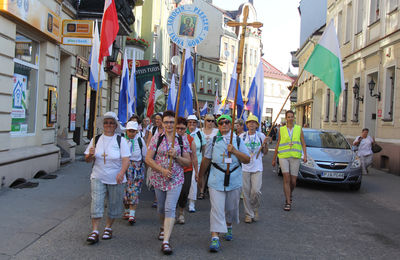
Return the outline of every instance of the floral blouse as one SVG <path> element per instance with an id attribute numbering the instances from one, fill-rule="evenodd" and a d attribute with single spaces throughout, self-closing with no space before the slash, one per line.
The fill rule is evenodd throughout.
<path id="1" fill-rule="evenodd" d="M 168 191 L 173 189 L 178 186 L 183 184 L 184 180 L 184 174 L 183 167 L 173 159 L 172 168 L 172 177 L 170 178 L 165 177 L 159 172 L 153 169 L 152 170 L 152 174 L 150 178 L 150 181 L 154 188 L 159 189 L 163 191 Z M 172 147 L 172 143 L 168 142 L 166 137 L 164 137 L 157 151 L 156 157 L 154 159 L 157 164 L 166 169 L 168 169 L 169 165 L 169 158 L 166 152 Z M 157 142 L 160 135 L 159 133 L 152 137 L 150 143 L 148 147 L 149 150 L 156 151 Z M 183 153 L 191 153 L 187 138 L 183 138 Z M 180 156 L 181 150 L 178 139 L 176 136 L 174 148 Z"/>

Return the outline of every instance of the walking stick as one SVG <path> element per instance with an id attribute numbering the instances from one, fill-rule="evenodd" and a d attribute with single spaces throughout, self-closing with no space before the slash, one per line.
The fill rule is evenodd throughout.
<path id="1" fill-rule="evenodd" d="M 271 127 L 267 132 L 266 136 L 267 138 L 271 130 L 275 125 L 278 118 L 286 103 L 294 89 L 297 84 L 299 79 L 302 75 L 304 71 L 304 69 L 300 72 L 299 76 L 296 79 L 294 83 L 292 84 L 291 89 L 291 90 L 287 96 L 280 110 L 275 119 L 271 125 Z M 262 147 L 264 145 L 261 145 L 261 146 L 257 153 L 256 158 L 257 160 L 260 153 L 261 153 Z M 268 139 L 266 138 L 265 138 L 264 142 Z"/>
<path id="2" fill-rule="evenodd" d="M 173 140 L 171 149 L 174 149 L 175 141 L 176 128 L 178 115 L 179 111 L 179 107 L 181 91 L 183 75 L 184 66 L 186 51 L 186 49 L 183 49 L 182 57 L 181 62 L 181 67 L 179 83 L 178 91 L 177 96 L 177 100 L 175 106 L 175 117 L 173 131 Z M 170 156 L 169 167 L 168 169 L 171 170 L 172 168 L 172 164 L 173 160 L 172 156 Z"/>

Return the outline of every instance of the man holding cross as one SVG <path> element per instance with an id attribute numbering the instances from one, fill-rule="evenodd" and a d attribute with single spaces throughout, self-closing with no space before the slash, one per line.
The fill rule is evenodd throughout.
<path id="1" fill-rule="evenodd" d="M 233 143 L 229 144 L 231 132 L 232 118 L 228 115 L 221 115 L 217 121 L 219 130 L 217 135 L 208 141 L 206 147 L 200 168 L 199 178 L 200 182 L 209 165 L 211 166 L 208 182 L 211 206 L 210 219 L 210 229 L 212 238 L 210 248 L 210 252 L 218 252 L 220 248 L 219 233 L 225 233 L 224 239 L 228 241 L 232 240 L 232 222 L 239 223 L 239 205 L 242 183 L 242 176 L 241 163 L 250 163 L 250 157 L 247 149 L 242 140 L 233 133 Z M 230 165 L 230 172 L 229 170 L 230 180 L 228 186 L 224 186 L 224 182 L 227 166 Z M 228 151 L 232 156 L 228 158 Z"/>

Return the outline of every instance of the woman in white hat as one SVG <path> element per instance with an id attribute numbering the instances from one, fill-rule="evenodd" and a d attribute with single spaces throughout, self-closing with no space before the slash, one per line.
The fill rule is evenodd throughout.
<path id="1" fill-rule="evenodd" d="M 139 132 L 139 127 L 138 122 L 132 121 L 128 121 L 126 128 L 126 139 L 130 147 L 131 154 L 130 158 L 130 164 L 126 175 L 127 179 L 127 183 L 125 191 L 125 196 L 124 200 L 125 206 L 125 215 L 124 217 L 128 219 L 129 222 L 132 226 L 136 221 L 135 213 L 139 200 L 139 195 L 141 191 L 141 187 L 144 180 L 144 161 L 147 151 L 146 145 L 144 139 L 140 136 Z"/>
<path id="2" fill-rule="evenodd" d="M 129 146 L 126 140 L 116 133 L 121 131 L 121 129 L 117 116 L 114 112 L 106 112 L 100 122 L 103 127 L 103 134 L 93 137 L 85 152 L 85 162 L 94 162 L 91 175 L 91 208 L 92 230 L 87 239 L 88 244 L 96 244 L 99 240 L 99 234 L 98 227 L 104 211 L 104 202 L 106 195 L 108 199 L 107 210 L 108 211 L 105 229 L 102 235 L 102 239 L 107 240 L 112 238 L 112 225 L 115 219 L 122 217 L 124 190 L 126 179 L 125 174 L 129 166 L 129 159 L 130 153 Z"/>
<path id="3" fill-rule="evenodd" d="M 187 119 L 188 129 L 188 134 L 194 138 L 195 143 L 196 147 L 196 151 L 195 155 L 197 156 L 197 160 L 196 164 L 193 164 L 193 170 L 195 174 L 192 176 L 192 180 L 190 189 L 188 197 L 189 199 L 189 212 L 194 213 L 195 211 L 195 202 L 197 198 L 197 183 L 199 166 L 199 162 L 201 162 L 204 152 L 206 141 L 205 134 L 198 128 L 198 118 L 194 115 L 189 115 Z"/>
<path id="4" fill-rule="evenodd" d="M 248 223 L 259 220 L 258 210 L 260 206 L 263 165 L 262 160 L 263 155 L 268 153 L 268 147 L 266 142 L 264 142 L 266 136 L 262 133 L 256 131 L 259 127 L 258 117 L 251 115 L 246 119 L 246 124 L 248 131 L 241 134 L 241 137 L 250 154 L 250 163 L 246 164 L 242 164 L 243 182 L 243 191 L 244 199 L 243 199 L 245 215 L 245 222 Z M 262 151 L 258 156 L 258 152 L 262 146 Z"/>

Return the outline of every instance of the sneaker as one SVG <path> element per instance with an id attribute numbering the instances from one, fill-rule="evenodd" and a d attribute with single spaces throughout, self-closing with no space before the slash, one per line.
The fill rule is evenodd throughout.
<path id="1" fill-rule="evenodd" d="M 226 241 L 231 241 L 233 239 L 232 228 L 232 227 L 226 229 L 228 229 L 228 230 L 224 237 Z"/>
<path id="2" fill-rule="evenodd" d="M 218 238 L 213 238 L 211 242 L 211 244 L 209 248 L 210 252 L 218 252 L 220 249 L 220 242 Z"/>
<path id="3" fill-rule="evenodd" d="M 179 215 L 177 221 L 178 224 L 185 224 L 185 219 L 183 214 L 181 215 Z"/>
<path id="4" fill-rule="evenodd" d="M 259 221 L 259 214 L 258 209 L 256 210 L 254 210 L 254 216 L 253 221 Z"/>
<path id="5" fill-rule="evenodd" d="M 246 215 L 244 221 L 246 223 L 252 223 L 252 218 L 248 215 Z"/>
<path id="6" fill-rule="evenodd" d="M 195 207 L 193 204 L 190 204 L 189 207 L 189 212 L 191 213 L 195 213 L 196 212 Z"/>

